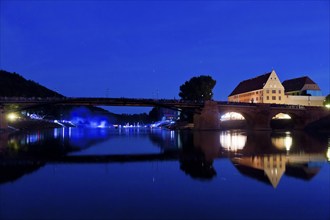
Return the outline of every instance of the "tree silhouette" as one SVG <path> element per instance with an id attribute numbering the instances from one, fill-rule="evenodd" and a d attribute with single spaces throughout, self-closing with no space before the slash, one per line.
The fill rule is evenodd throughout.
<path id="1" fill-rule="evenodd" d="M 180 86 L 180 91 L 179 96 L 180 96 L 182 100 L 186 100 L 201 101 L 211 100 L 213 96 L 213 91 L 212 91 L 216 83 L 216 81 L 210 76 L 201 75 L 201 76 L 196 77 L 192 77 L 191 79 Z"/>

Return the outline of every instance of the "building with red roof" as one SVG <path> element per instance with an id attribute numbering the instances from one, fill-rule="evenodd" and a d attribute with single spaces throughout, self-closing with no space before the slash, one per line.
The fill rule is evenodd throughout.
<path id="1" fill-rule="evenodd" d="M 307 76 L 286 80 L 281 83 L 274 69 L 271 72 L 249 79 L 240 82 L 230 94 L 228 97 L 228 101 L 233 102 L 263 103 L 285 104 L 294 105 L 319 106 L 322 106 L 325 98 L 322 94 L 321 90 L 317 84 L 311 79 Z"/>

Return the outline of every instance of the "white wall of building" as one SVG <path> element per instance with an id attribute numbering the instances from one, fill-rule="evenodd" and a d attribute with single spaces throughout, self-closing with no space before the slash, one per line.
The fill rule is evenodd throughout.
<path id="1" fill-rule="evenodd" d="M 297 96 L 287 95 L 286 100 L 286 104 L 291 105 L 296 105 L 313 106 L 323 106 L 324 100 L 325 100 L 325 96 Z"/>

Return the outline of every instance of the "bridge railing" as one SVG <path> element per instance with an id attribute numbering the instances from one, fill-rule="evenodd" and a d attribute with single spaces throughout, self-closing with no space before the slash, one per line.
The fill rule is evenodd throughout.
<path id="1" fill-rule="evenodd" d="M 234 107 L 238 106 L 243 107 L 243 106 L 248 107 L 260 107 L 277 108 L 296 109 L 300 110 L 313 109 L 321 109 L 326 107 L 320 106 L 309 106 L 299 105 L 285 104 L 267 103 L 255 103 L 237 102 L 219 101 L 217 101 L 218 105 L 234 106 Z"/>
<path id="2" fill-rule="evenodd" d="M 84 103 L 88 102 L 95 103 L 131 103 L 146 103 L 152 105 L 158 104 L 161 105 L 177 105 L 198 106 L 200 107 L 204 105 L 204 101 L 191 100 L 173 99 L 163 99 L 141 98 L 127 98 L 123 97 L 117 98 L 95 97 L 34 97 L 0 97 L 0 103 L 4 104 L 27 103 L 63 103 Z M 240 102 L 218 101 L 214 101 L 219 105 L 227 106 L 254 107 L 284 108 L 293 109 L 305 110 L 306 108 L 311 109 L 319 109 L 324 107 L 313 106 L 293 105 L 284 104 L 264 103 L 252 103 Z"/>
<path id="3" fill-rule="evenodd" d="M 18 103 L 16 104 L 27 103 L 34 103 L 39 104 L 37 103 L 45 104 L 50 103 L 62 104 L 60 103 L 67 104 L 84 104 L 88 103 L 92 105 L 93 104 L 97 105 L 98 104 L 111 104 L 109 103 L 116 104 L 137 104 L 135 105 L 141 104 L 153 106 L 158 105 L 178 105 L 185 106 L 183 105 L 192 106 L 201 106 L 205 103 L 201 101 L 195 101 L 176 99 L 161 99 L 139 98 L 127 98 L 123 97 L 119 98 L 92 97 L 49 97 L 45 98 L 37 97 L 0 97 L 0 103 L 7 104 L 13 104 Z"/>

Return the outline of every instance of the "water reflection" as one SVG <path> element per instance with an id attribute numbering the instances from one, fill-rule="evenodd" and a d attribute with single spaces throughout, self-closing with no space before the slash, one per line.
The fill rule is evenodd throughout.
<path id="1" fill-rule="evenodd" d="M 218 155 L 218 147 L 213 144 L 216 143 L 216 140 L 218 138 L 211 133 L 205 132 L 201 133 L 197 132 L 197 133 L 184 132 L 179 134 L 179 138 L 181 141 L 182 147 L 180 152 L 179 150 L 180 156 L 179 160 L 180 164 L 180 168 L 186 174 L 195 179 L 202 180 L 212 180 L 216 175 L 215 169 L 213 165 L 213 161 Z"/>
<path id="2" fill-rule="evenodd" d="M 177 132 L 158 129 L 151 130 L 145 129 L 122 129 L 118 130 L 104 129 L 85 129 L 67 128 L 40 132 L 7 134 L 1 134 L 0 139 L 1 178 L 0 183 L 16 180 L 39 169 L 49 163 L 64 163 L 68 164 L 81 163 L 118 163 L 164 161 L 178 161 L 180 170 L 195 180 L 212 180 L 217 177 L 217 173 L 223 168 L 214 166 L 214 160 L 229 159 L 242 175 L 253 178 L 277 187 L 283 175 L 290 176 L 306 180 L 312 179 L 319 171 L 325 161 L 329 160 L 330 139 L 323 136 L 315 136 L 300 132 L 284 132 L 280 133 L 264 132 L 258 132 L 248 133 L 244 131 L 198 132 L 191 132 L 187 131 Z M 124 153 L 101 151 L 100 155 L 80 154 L 101 143 L 111 143 L 118 137 L 129 138 L 131 144 L 142 149 L 145 144 L 145 140 L 149 140 L 155 150 L 151 152 L 139 151 L 132 153 Z"/>
<path id="3" fill-rule="evenodd" d="M 328 140 L 328 144 L 327 155 L 328 161 L 330 161 L 330 137 Z"/>
<path id="4" fill-rule="evenodd" d="M 273 145 L 277 148 L 281 150 L 284 149 L 288 151 L 291 149 L 293 140 L 291 135 L 290 132 L 286 132 L 285 135 L 285 136 L 276 137 L 272 137 L 271 140 Z"/>
<path id="5" fill-rule="evenodd" d="M 98 143 L 108 139 L 108 135 L 99 129 L 75 129 L 68 128 L 64 129 L 59 129 L 40 131 L 36 131 L 25 133 L 1 134 L 0 137 L 0 183 L 3 183 L 16 180 L 27 174 L 29 174 L 36 171 L 45 165 L 49 161 L 55 161 L 71 152 L 77 151 L 88 148 Z"/>
<path id="6" fill-rule="evenodd" d="M 224 148 L 228 151 L 231 151 L 236 152 L 243 149 L 246 143 L 247 139 L 247 135 L 241 132 L 237 131 L 225 131 L 221 133 L 220 134 L 220 142 L 223 148 Z"/>
<path id="7" fill-rule="evenodd" d="M 278 155 L 274 154 L 274 155 L 261 156 L 241 157 L 235 157 L 231 159 L 238 171 L 243 174 L 261 181 L 268 183 L 270 182 L 273 186 L 273 187 L 277 187 L 280 179 L 285 171 L 286 160 L 284 155 Z"/>
<path id="8" fill-rule="evenodd" d="M 308 180 L 312 179 L 320 170 L 323 164 L 319 162 L 325 162 L 325 155 L 321 153 L 314 153 L 312 154 L 291 154 L 293 155 L 276 154 L 259 156 L 241 157 L 235 157 L 231 159 L 238 171 L 244 175 L 260 180 L 266 183 L 270 183 L 274 188 L 276 188 L 283 174 L 301 179 Z"/>

